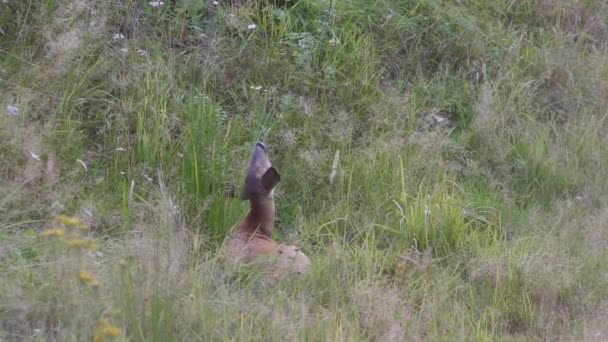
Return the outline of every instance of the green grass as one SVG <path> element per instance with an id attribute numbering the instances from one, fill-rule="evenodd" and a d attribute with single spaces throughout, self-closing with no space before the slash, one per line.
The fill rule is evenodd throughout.
<path id="1" fill-rule="evenodd" d="M 140 341 L 225 340 L 447 340 L 600 340 L 606 335 L 608 214 L 605 146 L 608 18 L 601 1 L 480 1 L 464 3 L 434 0 L 338 1 L 302 0 L 283 6 L 260 1 L 238 8 L 201 0 L 166 2 L 156 9 L 145 1 L 10 0 L 0 4 L 0 253 L 0 340 L 133 340 Z M 300 245 L 313 262 L 311 274 L 302 282 L 287 278 L 270 287 L 254 267 L 225 263 L 224 238 L 246 213 L 248 205 L 227 193 L 226 188 L 241 186 L 254 142 L 264 140 L 282 179 L 274 194 L 277 205 L 276 240 Z M 77 236 L 94 239 L 96 251 L 67 246 L 72 230 L 53 219 L 60 214 L 79 217 L 90 229 Z M 44 230 L 66 227 L 64 239 L 43 237 Z M 340 151 L 339 169 L 330 183 L 335 151 Z M 90 272 L 100 285 L 79 279 L 81 270 Z M 11 115 L 6 106 L 17 106 L 21 115 Z M 117 337 L 110 336 L 113 327 L 121 330 Z"/>

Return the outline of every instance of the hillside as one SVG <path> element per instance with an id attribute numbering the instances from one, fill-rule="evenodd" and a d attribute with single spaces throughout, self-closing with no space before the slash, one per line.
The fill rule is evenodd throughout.
<path id="1" fill-rule="evenodd" d="M 125 341 L 261 340 L 266 341 L 536 340 L 599 341 L 608 340 L 608 152 L 608 6 L 605 0 L 543 1 L 340 0 L 246 1 L 168 0 L 161 2 L 131 0 L 0 0 L 0 340 Z M 225 238 L 246 213 L 249 205 L 233 195 L 240 192 L 254 142 L 263 140 L 282 179 L 275 191 L 277 214 L 275 239 L 300 246 L 312 260 L 312 273 L 303 281 L 287 278 L 269 287 L 255 269 L 224 263 Z"/>

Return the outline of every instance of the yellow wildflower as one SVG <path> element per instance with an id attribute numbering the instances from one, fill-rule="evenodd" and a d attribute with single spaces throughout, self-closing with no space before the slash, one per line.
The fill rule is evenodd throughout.
<path id="1" fill-rule="evenodd" d="M 91 288 L 96 289 L 100 286 L 100 282 L 98 280 L 94 279 L 88 282 L 88 283 Z"/>
<path id="2" fill-rule="evenodd" d="M 60 237 L 64 235 L 65 233 L 65 229 L 61 228 L 53 228 L 55 229 L 50 229 L 41 233 L 40 236 L 43 237 Z"/>
<path id="3" fill-rule="evenodd" d="M 96 289 L 100 286 L 100 282 L 90 273 L 86 271 L 80 271 L 79 274 L 79 279 L 83 282 L 88 284 L 92 289 Z"/>
<path id="4" fill-rule="evenodd" d="M 112 325 L 105 319 L 100 319 L 98 326 L 94 333 L 94 342 L 105 342 L 107 337 L 116 337 L 122 334 L 122 330 L 117 327 Z"/>
<path id="5" fill-rule="evenodd" d="M 77 228 L 82 231 L 87 231 L 89 228 L 89 226 L 83 223 L 82 223 L 78 225 Z"/>
<path id="6" fill-rule="evenodd" d="M 90 273 L 86 271 L 80 271 L 79 274 L 79 278 L 81 281 L 89 283 L 90 282 L 95 280 L 94 276 Z"/>
<path id="7" fill-rule="evenodd" d="M 120 315 L 122 312 L 123 311 L 119 308 L 115 308 L 117 309 L 113 309 L 109 311 L 109 314 L 112 315 L 117 316 L 115 315 Z"/>
<path id="8" fill-rule="evenodd" d="M 57 220 L 57 221 L 66 225 L 76 226 L 80 224 L 81 223 L 80 219 L 76 217 L 72 217 L 64 215 L 59 215 L 54 218 Z"/>
<path id="9" fill-rule="evenodd" d="M 79 247 L 94 251 L 97 249 L 97 245 L 90 239 L 85 239 L 74 237 L 76 238 L 71 238 L 67 240 L 66 241 L 67 246 L 72 247 Z"/>

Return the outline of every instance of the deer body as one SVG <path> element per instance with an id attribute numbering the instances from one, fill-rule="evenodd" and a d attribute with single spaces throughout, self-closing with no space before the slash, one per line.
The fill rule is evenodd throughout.
<path id="1" fill-rule="evenodd" d="M 268 158 L 266 148 L 263 143 L 257 142 L 252 155 L 248 174 L 245 183 L 243 194 L 243 198 L 250 201 L 250 210 L 230 239 L 228 246 L 230 254 L 237 259 L 246 263 L 260 262 L 262 269 L 272 276 L 277 277 L 287 274 L 305 275 L 310 267 L 310 259 L 297 247 L 284 244 L 279 244 L 272 240 L 272 232 L 274 227 L 275 207 L 273 197 L 273 189 L 280 180 L 280 176 L 274 167 L 272 167 Z"/>

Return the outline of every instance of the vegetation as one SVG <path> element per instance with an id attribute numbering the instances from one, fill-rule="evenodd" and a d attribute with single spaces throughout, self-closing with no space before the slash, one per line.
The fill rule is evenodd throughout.
<path id="1" fill-rule="evenodd" d="M 602 170 L 608 169 L 606 108 L 608 104 L 608 13 L 605 1 L 302 0 L 281 4 L 260 0 L 233 7 L 229 1 L 185 0 L 154 2 L 130 0 L 7 0 L 0 2 L 0 308 L 0 340 L 111 340 L 281 340 L 603 340 L 608 338 L 608 179 Z M 230 196 L 225 187 L 241 186 L 251 150 L 257 140 L 265 141 L 282 180 L 274 194 L 278 213 L 276 239 L 301 246 L 314 265 L 305 282 L 287 278 L 274 287 L 264 285 L 255 269 L 223 263 L 224 238 L 246 213 L 248 204 Z M 336 150 L 340 153 L 336 172 L 331 172 Z"/>

